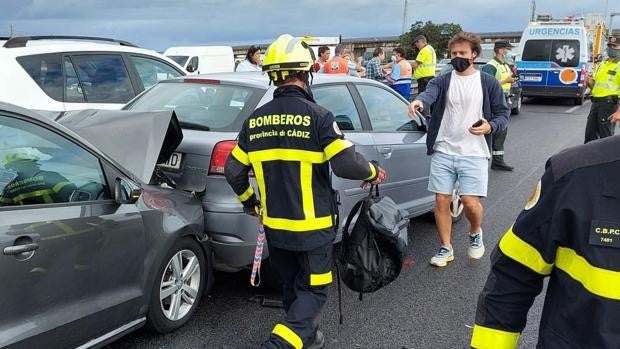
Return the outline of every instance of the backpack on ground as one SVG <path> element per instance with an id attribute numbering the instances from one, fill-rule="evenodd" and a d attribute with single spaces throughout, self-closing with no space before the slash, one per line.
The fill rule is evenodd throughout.
<path id="1" fill-rule="evenodd" d="M 399 208 L 390 197 L 379 195 L 378 186 L 371 186 L 369 195 L 355 204 L 348 216 L 343 231 L 342 244 L 337 269 L 339 276 L 346 286 L 352 290 L 360 293 L 359 298 L 362 299 L 362 294 L 374 292 L 395 280 L 401 271 L 407 243 L 407 229 L 409 221 L 407 217 L 407 212 Z M 358 218 L 349 232 L 350 223 L 357 214 Z"/>

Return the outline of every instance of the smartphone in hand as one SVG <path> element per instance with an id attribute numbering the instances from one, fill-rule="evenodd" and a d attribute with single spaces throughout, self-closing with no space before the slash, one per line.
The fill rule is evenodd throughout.
<path id="1" fill-rule="evenodd" d="M 482 125 L 483 124 L 483 120 L 481 119 L 478 120 L 478 121 L 473 124 L 472 123 L 472 127 L 478 127 Z"/>

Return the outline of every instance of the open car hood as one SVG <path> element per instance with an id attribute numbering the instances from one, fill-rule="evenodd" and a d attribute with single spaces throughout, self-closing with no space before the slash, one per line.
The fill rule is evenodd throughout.
<path id="1" fill-rule="evenodd" d="M 174 111 L 141 112 L 114 110 L 82 110 L 62 113 L 54 117 L 56 121 L 85 139 L 145 183 L 149 183 L 156 164 L 164 162 L 169 158 L 181 142 L 183 136 L 182 131 Z"/>

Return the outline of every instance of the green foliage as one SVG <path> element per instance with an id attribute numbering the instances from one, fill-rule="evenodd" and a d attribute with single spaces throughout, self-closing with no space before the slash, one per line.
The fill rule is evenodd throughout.
<path id="1" fill-rule="evenodd" d="M 444 58 L 449 56 L 448 47 L 448 42 L 456 33 L 463 31 L 460 25 L 452 23 L 435 24 L 430 21 L 424 23 L 421 21 L 416 21 L 411 27 L 410 31 L 401 35 L 400 40 L 401 47 L 405 49 L 407 55 L 407 59 L 414 59 L 417 55 L 418 51 L 413 42 L 415 37 L 419 35 L 423 35 L 427 38 L 427 42 L 435 49 L 438 59 Z"/>

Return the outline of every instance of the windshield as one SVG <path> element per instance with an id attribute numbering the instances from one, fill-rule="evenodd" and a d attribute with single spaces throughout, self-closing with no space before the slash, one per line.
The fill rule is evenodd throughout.
<path id="1" fill-rule="evenodd" d="M 528 40 L 525 44 L 523 49 L 522 56 L 522 61 L 534 61 L 553 62 L 562 67 L 576 67 L 579 65 L 580 53 L 580 44 L 579 40 Z"/>
<path id="2" fill-rule="evenodd" d="M 251 99 L 258 91 L 249 87 L 229 85 L 195 83 L 169 82 L 156 85 L 126 107 L 127 110 L 141 111 L 174 110 L 180 122 L 184 128 L 190 128 L 202 130 L 229 131 L 238 131 L 235 123 L 247 103 L 256 103 L 256 99 Z"/>
<path id="3" fill-rule="evenodd" d="M 181 66 L 184 67 L 185 67 L 185 63 L 186 63 L 189 57 L 190 56 L 166 56 L 171 59 Z"/>

